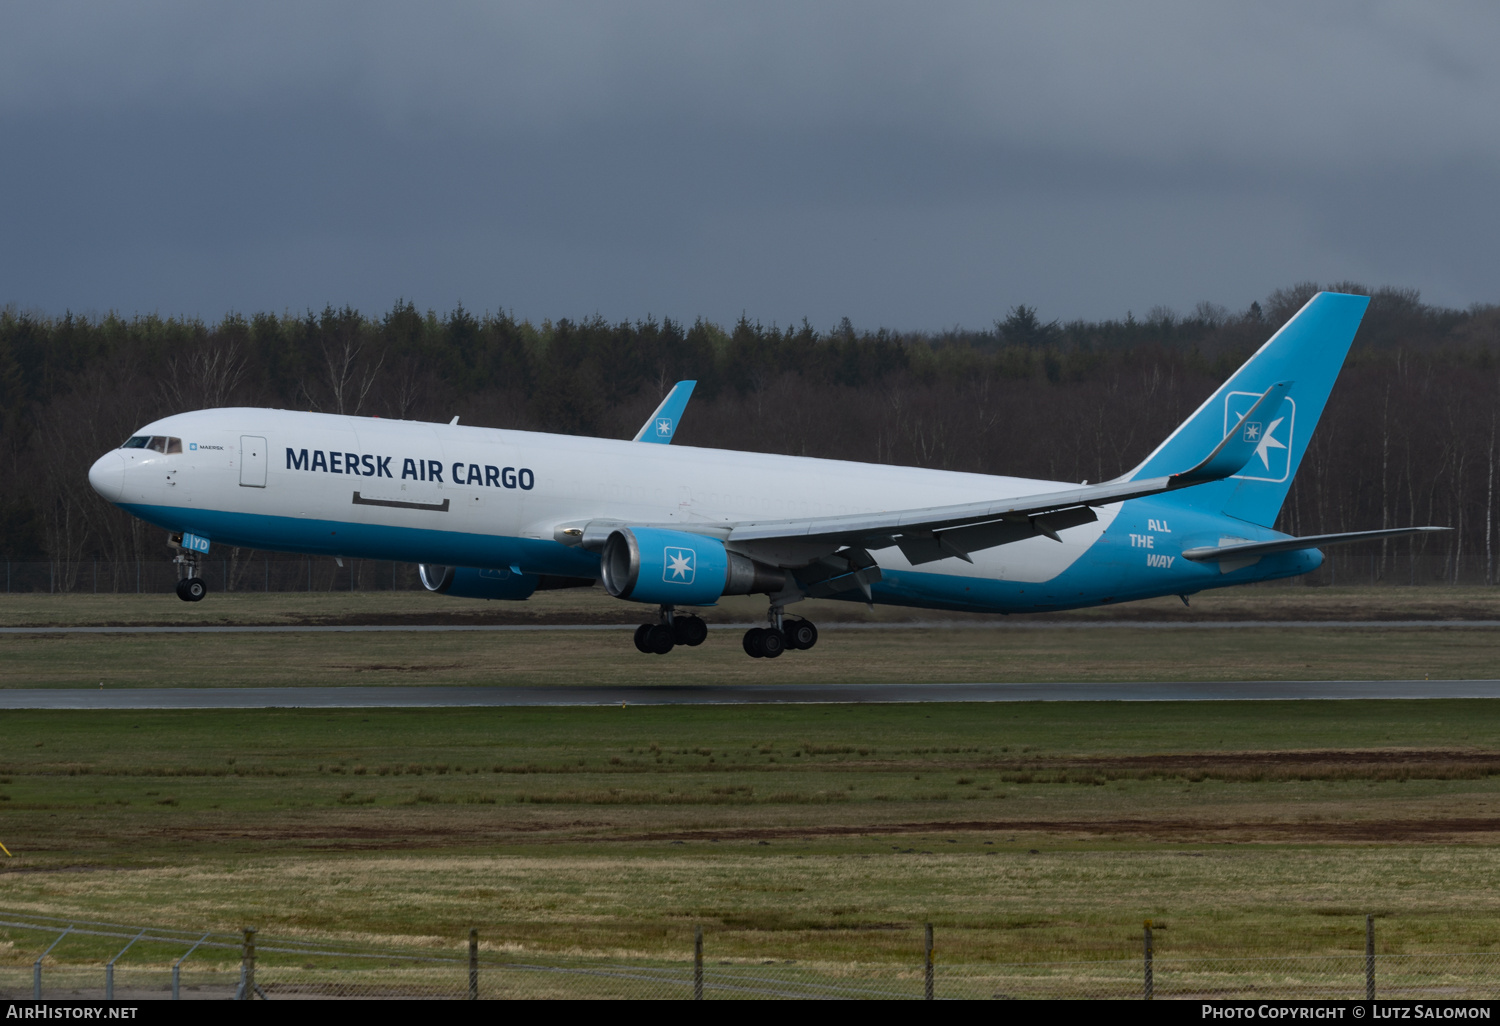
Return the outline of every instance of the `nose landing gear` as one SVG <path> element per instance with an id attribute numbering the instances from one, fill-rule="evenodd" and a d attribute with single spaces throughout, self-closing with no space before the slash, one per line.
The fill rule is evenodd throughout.
<path id="1" fill-rule="evenodd" d="M 179 579 L 175 589 L 178 597 L 184 601 L 194 602 L 202 600 L 207 592 L 206 584 L 200 577 Z"/>
<path id="2" fill-rule="evenodd" d="M 637 649 L 643 653 L 664 655 L 678 645 L 694 647 L 703 643 L 708 633 L 706 622 L 697 616 L 678 614 L 671 606 L 663 606 L 660 612 L 661 622 L 642 624 L 636 629 L 634 639 Z"/>
<path id="3" fill-rule="evenodd" d="M 208 590 L 206 583 L 201 577 L 199 560 L 197 554 L 180 548 L 173 561 L 177 568 L 179 578 L 175 589 L 178 597 L 185 602 L 200 602 L 206 595 Z"/>

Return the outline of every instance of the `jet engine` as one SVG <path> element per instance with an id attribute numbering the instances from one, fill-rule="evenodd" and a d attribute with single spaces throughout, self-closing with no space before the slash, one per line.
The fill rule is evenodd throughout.
<path id="1" fill-rule="evenodd" d="M 419 564 L 419 577 L 427 590 L 455 597 L 510 600 L 526 600 L 537 588 L 540 580 L 537 575 L 517 572 L 509 569 L 485 569 L 424 564 Z"/>
<path id="2" fill-rule="evenodd" d="M 601 567 L 604 586 L 613 597 L 646 603 L 697 605 L 712 604 L 722 595 L 780 592 L 786 582 L 787 572 L 729 551 L 717 538 L 666 529 L 633 527 L 612 530 L 603 548 Z"/>

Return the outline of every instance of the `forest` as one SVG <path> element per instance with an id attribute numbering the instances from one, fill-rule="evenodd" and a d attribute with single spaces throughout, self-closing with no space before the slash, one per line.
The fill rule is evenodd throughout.
<path id="1" fill-rule="evenodd" d="M 615 324 L 596 317 L 531 323 L 502 312 L 479 315 L 460 306 L 443 315 L 400 300 L 378 317 L 345 307 L 301 314 L 229 314 L 217 323 L 155 316 L 45 316 L 8 306 L 0 313 L 0 558 L 61 566 L 54 587 L 73 588 L 85 561 L 167 561 L 163 535 L 99 500 L 87 483 L 88 466 L 140 426 L 165 414 L 218 406 L 263 406 L 474 425 L 629 438 L 679 378 L 700 382 L 674 443 L 1065 480 L 1105 480 L 1133 467 L 1319 288 L 1312 282 L 1276 290 L 1238 313 L 1204 302 L 1187 314 L 1161 308 L 1115 320 L 1048 322 L 1029 306 L 1015 305 L 988 329 L 909 332 L 857 328 L 847 319 L 829 329 L 742 319 L 732 326 L 651 318 Z M 1371 305 L 1276 527 L 1298 535 L 1427 523 L 1455 528 L 1438 537 L 1338 549 L 1308 583 L 1491 584 L 1496 578 L 1495 481 L 1500 305 L 1455 310 L 1424 304 L 1417 291 L 1341 282 L 1323 287 L 1371 295 Z"/>

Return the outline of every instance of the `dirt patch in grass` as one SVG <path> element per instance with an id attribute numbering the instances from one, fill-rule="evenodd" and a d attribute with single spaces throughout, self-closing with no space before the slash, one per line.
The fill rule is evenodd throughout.
<path id="1" fill-rule="evenodd" d="M 1405 842 L 1481 834 L 1500 834 L 1500 817 L 1476 818 L 1305 822 L 1147 819 L 1010 819 L 867 824 L 844 826 L 835 825 L 672 832 L 619 839 L 641 841 L 748 841 L 921 834 L 1040 834 L 1060 838 L 1127 838 L 1182 842 L 1365 842 L 1374 841 Z"/>

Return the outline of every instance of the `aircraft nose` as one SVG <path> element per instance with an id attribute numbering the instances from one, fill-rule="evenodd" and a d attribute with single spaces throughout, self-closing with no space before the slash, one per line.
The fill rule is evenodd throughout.
<path id="1" fill-rule="evenodd" d="M 99 458 L 90 468 L 88 476 L 91 485 L 97 493 L 110 502 L 118 502 L 123 497 L 125 462 L 123 457 L 117 452 L 112 451 Z"/>

